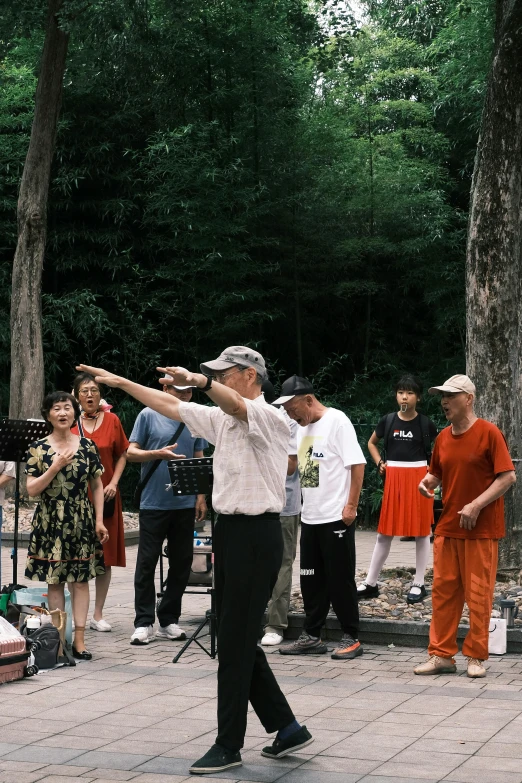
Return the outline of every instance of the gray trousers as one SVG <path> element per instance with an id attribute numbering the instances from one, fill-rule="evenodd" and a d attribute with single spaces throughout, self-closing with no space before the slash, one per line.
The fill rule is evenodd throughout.
<path id="1" fill-rule="evenodd" d="M 296 556 L 300 517 L 299 513 L 298 515 L 280 517 L 283 540 L 283 558 L 277 581 L 273 590 L 267 611 L 267 624 L 265 628 L 266 633 L 274 632 L 283 635 L 288 625 L 288 614 L 291 594 L 292 578 L 292 567 Z"/>

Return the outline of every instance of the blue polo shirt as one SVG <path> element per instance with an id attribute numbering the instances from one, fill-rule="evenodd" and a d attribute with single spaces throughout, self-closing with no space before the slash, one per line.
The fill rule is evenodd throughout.
<path id="1" fill-rule="evenodd" d="M 139 413 L 128 441 L 137 443 L 141 449 L 148 450 L 159 449 L 173 444 L 173 437 L 181 424 L 149 408 L 145 408 Z M 167 465 L 168 460 L 163 460 L 143 490 L 141 496 L 140 509 L 155 510 L 173 510 L 195 508 L 196 496 L 175 496 L 171 489 L 166 491 L 165 486 L 170 483 L 170 477 Z M 206 440 L 192 436 L 187 426 L 177 439 L 177 445 L 175 453 L 184 455 L 191 459 L 196 451 L 203 451 L 208 445 Z M 151 469 L 153 462 L 147 462 L 141 464 L 141 480 L 145 477 Z"/>

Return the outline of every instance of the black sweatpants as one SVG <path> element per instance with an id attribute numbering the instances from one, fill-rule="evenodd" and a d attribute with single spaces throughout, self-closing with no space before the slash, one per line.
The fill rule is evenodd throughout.
<path id="1" fill-rule="evenodd" d="M 266 731 L 270 733 L 289 725 L 295 718 L 268 664 L 264 651 L 257 643 L 258 633 L 267 604 L 277 579 L 282 559 L 283 545 L 279 514 L 267 513 L 259 516 L 239 515 L 227 516 L 219 514 L 214 533 L 215 583 L 218 624 L 218 733 L 216 742 L 234 752 L 243 747 L 247 721 L 247 713 L 249 700 Z"/>
<path id="2" fill-rule="evenodd" d="M 309 635 L 319 637 L 331 604 L 344 632 L 358 639 L 359 618 L 355 571 L 356 560 L 355 549 L 355 523 L 348 527 L 341 521 L 315 525 L 302 522 L 300 545 L 300 581 L 304 607 L 306 617 L 304 627 Z"/>
<path id="3" fill-rule="evenodd" d="M 154 625 L 156 596 L 155 581 L 155 572 L 164 541 L 167 538 L 169 567 L 164 594 L 157 610 L 158 621 L 162 627 L 178 622 L 181 612 L 181 600 L 189 579 L 193 556 L 195 508 L 174 510 L 159 510 L 139 509 L 139 544 L 134 582 L 135 594 L 135 627 Z"/>

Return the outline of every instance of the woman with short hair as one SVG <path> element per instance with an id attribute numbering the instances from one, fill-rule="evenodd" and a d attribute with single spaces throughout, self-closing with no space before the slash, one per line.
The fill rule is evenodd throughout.
<path id="1" fill-rule="evenodd" d="M 49 435 L 30 444 L 26 457 L 27 490 L 30 497 L 38 497 L 38 503 L 32 522 L 25 575 L 30 580 L 47 582 L 49 609 L 65 609 L 64 587 L 66 582 L 72 594 L 75 632 L 72 650 L 76 658 L 90 660 L 93 656 L 86 650 L 84 635 L 89 603 L 89 580 L 104 571 L 103 554 L 100 545 L 107 541 L 109 534 L 103 522 L 103 487 L 101 477 L 103 470 L 95 443 L 70 432 L 80 413 L 79 407 L 74 397 L 66 392 L 56 391 L 46 396 L 43 402 L 42 415 L 49 425 Z M 92 491 L 93 503 L 88 498 L 88 487 Z"/>

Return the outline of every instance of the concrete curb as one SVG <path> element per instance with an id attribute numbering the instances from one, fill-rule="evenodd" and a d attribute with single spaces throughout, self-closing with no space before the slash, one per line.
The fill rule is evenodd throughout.
<path id="1" fill-rule="evenodd" d="M 423 647 L 427 648 L 429 636 L 429 623 L 410 621 L 387 620 L 368 618 L 361 618 L 359 636 L 361 642 L 383 645 L 388 645 L 392 644 L 397 647 Z M 522 626 L 507 630 L 507 653 L 522 653 Z M 289 613 L 289 624 L 285 634 L 285 638 L 294 639 L 298 637 L 303 629 L 304 621 L 304 615 L 299 613 Z M 328 616 L 323 632 L 323 637 L 327 640 L 339 640 L 342 636 L 339 621 L 334 617 Z M 466 626 L 459 626 L 458 635 L 458 640 L 462 641 L 470 629 Z"/>

